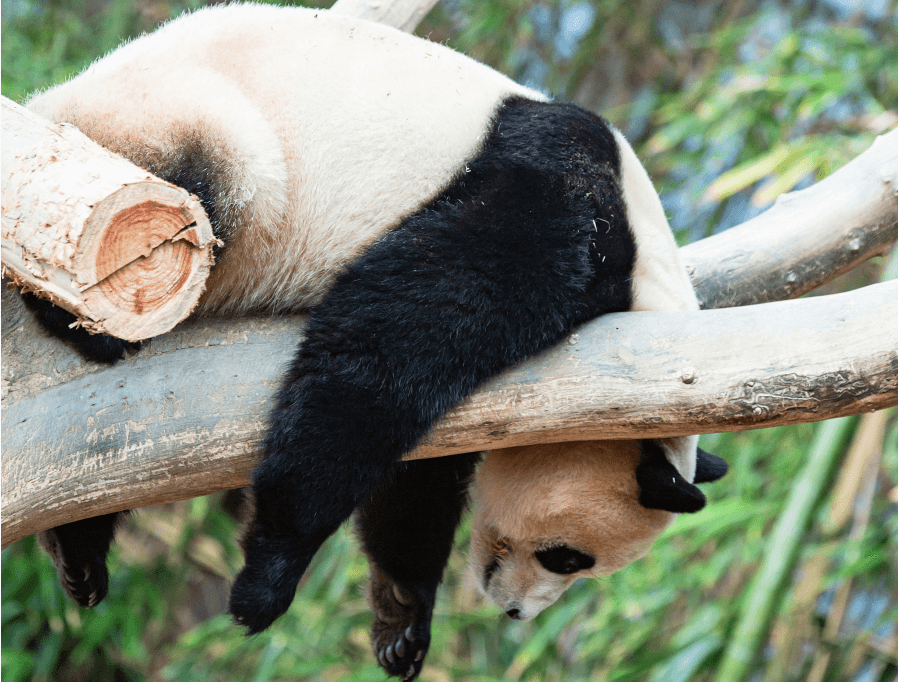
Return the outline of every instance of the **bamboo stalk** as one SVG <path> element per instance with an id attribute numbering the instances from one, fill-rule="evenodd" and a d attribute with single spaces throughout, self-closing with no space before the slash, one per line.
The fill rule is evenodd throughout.
<path id="1" fill-rule="evenodd" d="M 829 513 L 821 526 L 824 533 L 840 533 L 851 523 L 848 540 L 858 540 L 863 537 L 869 523 L 886 424 L 890 417 L 892 409 L 862 416 L 840 476 L 833 490 Z M 824 644 L 835 641 L 848 606 L 853 581 L 849 577 L 839 587 L 827 616 L 822 635 Z M 830 649 L 825 646 L 817 650 L 812 667 L 808 675 L 807 682 L 823 682 L 832 657 Z M 849 552 L 855 556 L 845 556 L 842 561 L 849 562 L 857 559 L 857 548 L 850 548 Z"/>
<path id="2" fill-rule="evenodd" d="M 796 479 L 785 508 L 767 542 L 763 561 L 749 588 L 740 608 L 740 614 L 723 655 L 715 678 L 717 682 L 741 682 L 748 677 L 753 663 L 766 638 L 774 609 L 782 596 L 781 587 L 795 566 L 801 541 L 826 484 L 849 436 L 855 427 L 856 419 L 848 417 L 827 421 L 818 426 L 805 467 Z"/>
<path id="3" fill-rule="evenodd" d="M 876 482 L 886 425 L 893 411 L 883 410 L 870 414 L 862 415 L 836 481 L 829 496 L 828 512 L 820 526 L 820 533 L 829 540 L 804 564 L 788 616 L 783 618 L 783 637 L 778 650 L 765 678 L 765 682 L 778 682 L 789 678 L 789 668 L 799 656 L 802 646 L 807 642 L 820 643 L 814 612 L 817 600 L 825 588 L 824 584 L 846 527 L 853 521 L 849 538 L 860 538 L 866 529 L 873 500 L 872 489 Z M 850 589 L 850 579 L 840 589 L 831 607 L 823 636 L 824 641 L 835 639 Z M 818 648 L 813 666 L 805 682 L 822 682 L 831 655 L 828 650 Z"/>

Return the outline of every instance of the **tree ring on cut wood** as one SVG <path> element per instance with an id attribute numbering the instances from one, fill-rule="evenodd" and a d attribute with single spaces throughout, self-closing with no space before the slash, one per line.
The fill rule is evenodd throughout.
<path id="1" fill-rule="evenodd" d="M 20 288 L 46 298 L 77 316 L 78 323 L 91 332 L 108 334 L 130 341 L 157 337 L 188 316 L 197 304 L 213 261 L 213 248 L 220 244 L 198 199 L 186 191 L 160 179 L 96 144 L 71 125 L 52 123 L 2 97 L 3 121 L 2 163 L 3 195 L 1 252 L 3 272 Z"/>
<path id="2" fill-rule="evenodd" d="M 109 275 L 86 293 L 86 299 L 91 307 L 99 304 L 94 302 L 94 298 L 101 296 L 123 314 L 143 315 L 160 309 L 180 292 L 189 278 L 193 269 L 192 254 L 193 248 L 187 243 L 181 241 L 177 243 L 166 242 L 157 247 L 148 256 L 139 258 Z"/>
<path id="3" fill-rule="evenodd" d="M 151 319 L 157 327 L 159 320 L 174 316 L 181 317 L 195 305 L 201 295 L 210 264 L 209 253 L 198 231 L 206 219 L 195 199 L 185 200 L 185 194 L 177 189 L 150 182 L 140 182 L 125 186 L 99 203 L 89 218 L 86 233 L 90 236 L 76 257 L 85 308 L 91 320 L 81 322 L 92 331 L 99 331 L 132 341 L 154 335 L 146 329 Z"/>

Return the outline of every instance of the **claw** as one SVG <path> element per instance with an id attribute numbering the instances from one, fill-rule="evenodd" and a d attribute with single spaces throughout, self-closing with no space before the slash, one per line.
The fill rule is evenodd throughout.
<path id="1" fill-rule="evenodd" d="M 404 595 L 398 585 L 394 584 L 392 588 L 393 594 L 396 601 L 400 604 L 407 607 L 413 605 L 413 599 L 411 602 L 408 597 L 409 596 Z"/>
<path id="2" fill-rule="evenodd" d="M 411 642 L 414 638 L 413 629 L 413 625 L 409 625 L 404 632 L 404 634 L 405 638 Z"/>
<path id="3" fill-rule="evenodd" d="M 390 644 L 385 651 L 385 655 L 388 661 L 392 664 L 396 662 L 396 659 L 394 651 L 394 644 Z"/>
<path id="4" fill-rule="evenodd" d="M 424 650 L 420 650 L 416 653 L 414 661 L 421 661 L 424 657 L 425 653 Z"/>
<path id="5" fill-rule="evenodd" d="M 404 637 L 400 637 L 395 644 L 395 651 L 397 655 L 401 658 L 405 657 L 406 651 L 406 641 Z"/>

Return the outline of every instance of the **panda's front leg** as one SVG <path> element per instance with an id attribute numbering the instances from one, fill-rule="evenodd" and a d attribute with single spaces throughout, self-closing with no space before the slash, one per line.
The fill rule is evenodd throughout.
<path id="1" fill-rule="evenodd" d="M 418 364 L 412 354 L 399 346 L 414 342 L 412 328 L 420 326 L 421 319 L 398 325 L 395 298 L 380 283 L 383 266 L 369 255 L 356 264 L 366 275 L 358 279 L 351 271 L 339 281 L 321 304 L 310 311 L 305 338 L 281 389 L 265 445 L 265 457 L 252 478 L 256 512 L 244 540 L 245 564 L 232 589 L 229 611 L 253 634 L 266 628 L 290 606 L 299 580 L 319 547 L 390 474 L 404 452 L 411 450 L 442 411 L 439 401 L 445 389 L 431 391 L 437 378 L 421 367 L 410 375 L 409 368 Z M 428 344 L 421 344 L 425 358 L 432 350 Z M 422 389 L 432 397 L 420 396 Z"/>
<path id="2" fill-rule="evenodd" d="M 246 565 L 237 577 L 231 592 L 230 610 L 239 624 L 246 626 L 250 635 L 265 629 L 289 608 L 299 581 L 320 546 L 386 476 L 397 459 L 410 445 L 395 442 L 394 434 L 404 430 L 397 426 L 397 410 L 378 405 L 377 397 L 363 387 L 314 371 L 304 347 L 284 388 L 265 444 L 266 456 L 253 476 L 254 517 L 243 540 Z"/>
<path id="3" fill-rule="evenodd" d="M 480 455 L 476 453 L 398 463 L 389 479 L 379 486 L 357 513 L 356 521 L 362 544 L 370 562 L 368 599 L 373 611 L 372 648 L 379 663 L 389 673 L 410 681 L 420 673 L 430 642 L 430 625 L 438 585 L 451 551 L 454 535 L 467 500 L 468 485 Z"/>

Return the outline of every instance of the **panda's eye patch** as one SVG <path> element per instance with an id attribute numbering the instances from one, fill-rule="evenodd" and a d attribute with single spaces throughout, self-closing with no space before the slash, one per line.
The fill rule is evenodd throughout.
<path id="1" fill-rule="evenodd" d="M 565 545 L 560 545 L 536 551 L 535 556 L 543 567 L 550 572 L 566 575 L 594 567 L 595 561 L 594 557 Z"/>

